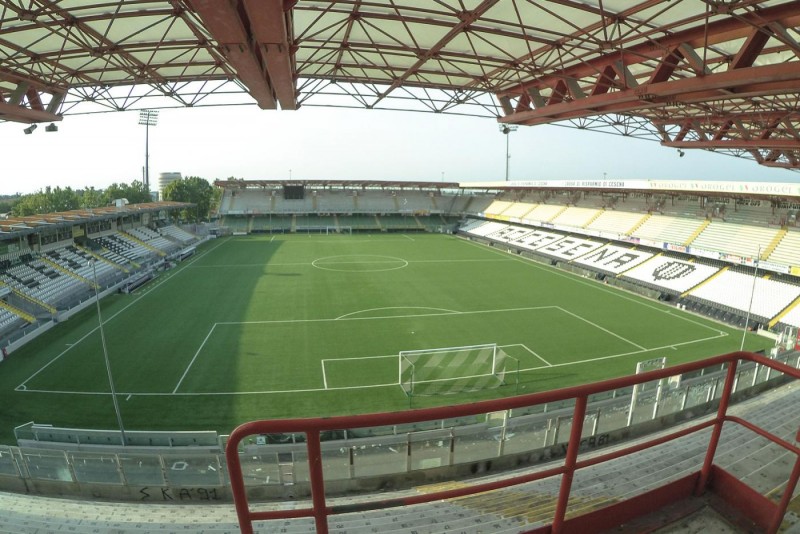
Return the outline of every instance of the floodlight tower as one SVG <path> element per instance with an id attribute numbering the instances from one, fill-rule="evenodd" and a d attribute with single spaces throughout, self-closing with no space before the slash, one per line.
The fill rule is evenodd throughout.
<path id="1" fill-rule="evenodd" d="M 149 193 L 150 189 L 149 182 L 149 126 L 156 126 L 158 121 L 158 110 L 142 109 L 139 114 L 139 125 L 144 125 L 146 129 L 145 156 L 144 185 L 147 192 Z"/>
<path id="2" fill-rule="evenodd" d="M 499 127 L 500 132 L 505 135 L 506 139 L 506 145 L 505 168 L 505 181 L 509 181 L 509 165 L 510 161 L 509 146 L 509 134 L 517 130 L 519 125 L 507 124 L 500 124 Z"/>

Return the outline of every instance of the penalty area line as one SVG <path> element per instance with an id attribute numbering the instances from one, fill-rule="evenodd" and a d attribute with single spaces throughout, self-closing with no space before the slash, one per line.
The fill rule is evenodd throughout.
<path id="1" fill-rule="evenodd" d="M 512 345 L 503 345 L 499 347 L 501 348 L 506 347 L 517 346 L 521 347 L 546 364 L 546 366 L 551 367 L 554 365 L 542 357 L 537 353 L 524 344 L 514 344 Z"/>
<path id="2" fill-rule="evenodd" d="M 620 335 L 593 322 L 559 306 L 557 306 L 558 309 L 578 319 L 619 339 L 644 351 L 646 351 L 646 348 Z"/>

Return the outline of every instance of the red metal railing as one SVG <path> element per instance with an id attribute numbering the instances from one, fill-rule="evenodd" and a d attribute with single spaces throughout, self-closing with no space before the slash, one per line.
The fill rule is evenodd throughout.
<path id="1" fill-rule="evenodd" d="M 739 361 L 747 360 L 773 369 L 800 380 L 799 370 L 754 353 L 736 352 L 699 361 L 625 377 L 551 391 L 461 405 L 398 412 L 322 418 L 259 421 L 243 424 L 234 430 L 227 444 L 226 455 L 233 494 L 241 531 L 246 534 L 253 533 L 252 521 L 306 517 L 314 517 L 317 533 L 328 533 L 328 515 L 418 504 L 485 492 L 562 474 L 560 489 L 551 526 L 530 532 L 579 532 L 588 527 L 592 529 L 610 528 L 630 518 L 653 511 L 655 503 L 665 504 L 693 494 L 699 495 L 710 489 L 733 503 L 765 532 L 777 532 L 800 476 L 800 448 L 738 417 L 728 416 L 727 412 Z M 572 428 L 564 461 L 560 466 L 490 482 L 437 492 L 352 505 L 330 506 L 326 504 L 320 440 L 320 432 L 350 428 L 395 425 L 467 416 L 559 401 L 575 399 Z M 579 460 L 578 455 L 588 399 L 592 394 L 629 387 L 634 385 L 723 364 L 729 365 L 716 417 L 620 450 Z M 704 462 L 699 472 L 641 496 L 576 518 L 565 520 L 574 475 L 577 470 L 641 451 L 710 427 L 712 431 Z M 238 451 L 239 443 L 247 436 L 270 433 L 305 433 L 306 438 L 312 499 L 312 508 L 255 512 L 250 510 Z M 774 504 L 712 463 L 725 421 L 742 425 L 796 455 L 797 459 L 780 503 Z M 795 439 L 800 442 L 800 429 Z"/>

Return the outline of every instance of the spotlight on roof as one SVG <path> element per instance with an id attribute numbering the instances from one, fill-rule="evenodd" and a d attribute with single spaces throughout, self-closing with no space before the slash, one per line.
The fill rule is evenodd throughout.
<path id="1" fill-rule="evenodd" d="M 26 135 L 29 135 L 33 133 L 33 131 L 37 129 L 37 124 L 31 124 L 31 125 L 23 130 Z"/>
<path id="2" fill-rule="evenodd" d="M 58 126 L 53 123 L 52 123 L 45 127 L 45 131 L 48 132 L 57 132 L 58 130 Z"/>
<path id="3" fill-rule="evenodd" d="M 678 154 L 680 158 L 684 157 L 685 153 L 683 150 L 679 149 L 678 150 Z"/>

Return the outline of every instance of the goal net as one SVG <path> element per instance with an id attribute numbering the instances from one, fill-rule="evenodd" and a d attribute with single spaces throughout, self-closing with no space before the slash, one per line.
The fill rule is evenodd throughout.
<path id="1" fill-rule="evenodd" d="M 496 388 L 511 384 L 518 385 L 519 362 L 494 344 L 468 346 L 421 350 L 403 351 L 399 352 L 399 383 L 407 396 L 424 396 L 445 395 Z"/>

